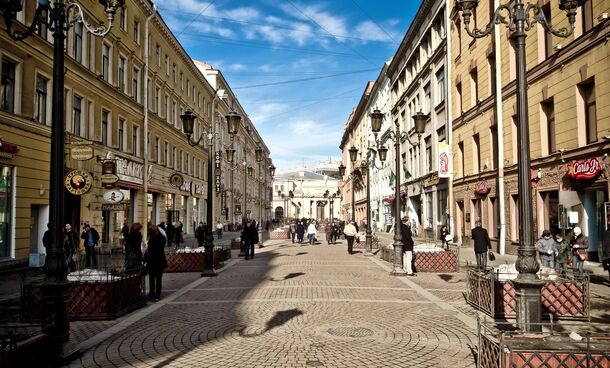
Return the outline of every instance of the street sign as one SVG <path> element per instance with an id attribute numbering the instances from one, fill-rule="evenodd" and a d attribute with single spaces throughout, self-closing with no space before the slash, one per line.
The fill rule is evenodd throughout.
<path id="1" fill-rule="evenodd" d="M 81 161 L 85 161 L 93 158 L 94 154 L 93 149 L 91 145 L 74 145 L 73 147 L 72 145 L 70 152 L 70 156 L 75 160 Z"/>

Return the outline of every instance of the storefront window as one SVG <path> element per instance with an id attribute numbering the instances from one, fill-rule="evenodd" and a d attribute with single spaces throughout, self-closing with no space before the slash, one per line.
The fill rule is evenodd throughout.
<path id="1" fill-rule="evenodd" d="M 0 258 L 11 257 L 10 231 L 11 209 L 12 187 L 12 167 L 0 166 Z"/>

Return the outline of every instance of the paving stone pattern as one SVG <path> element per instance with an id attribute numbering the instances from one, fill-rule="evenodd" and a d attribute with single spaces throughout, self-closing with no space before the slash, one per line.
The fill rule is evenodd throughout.
<path id="1" fill-rule="evenodd" d="M 463 274 L 421 274 L 417 277 L 395 277 L 388 275 L 391 265 L 360 253 L 349 255 L 343 245 L 298 246 L 283 240 L 275 240 L 273 244 L 257 251 L 255 258 L 247 261 L 234 256 L 219 273 L 217 277 L 201 279 L 198 273 L 164 275 L 164 292 L 161 300 L 116 321 L 72 323 L 72 339 L 74 343 L 87 345 L 87 340 L 99 333 L 109 336 L 84 352 L 79 359 L 70 363 L 71 367 L 352 367 L 475 367 L 473 352 L 477 343 L 474 329 L 459 317 L 471 318 L 474 313 L 467 307 L 461 295 L 466 287 Z M 109 335 L 105 328 L 127 326 Z M 469 317 L 459 310 L 471 313 Z"/>

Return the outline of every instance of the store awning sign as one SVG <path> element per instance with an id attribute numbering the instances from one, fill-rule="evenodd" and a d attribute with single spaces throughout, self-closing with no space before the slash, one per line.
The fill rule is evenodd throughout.
<path id="1" fill-rule="evenodd" d="M 103 194 L 103 198 L 105 203 L 116 204 L 120 203 L 124 198 L 124 194 L 119 190 L 109 190 Z"/>
<path id="2" fill-rule="evenodd" d="M 476 195 L 483 196 L 488 195 L 491 190 L 491 186 L 487 180 L 485 179 L 481 179 L 483 180 L 480 180 L 476 183 L 474 191 Z"/>
<path id="3" fill-rule="evenodd" d="M 585 160 L 575 160 L 571 161 L 568 165 L 568 169 L 567 176 L 573 179 L 580 180 L 595 179 L 603 171 L 603 167 L 601 161 L 597 157 L 593 157 Z"/>

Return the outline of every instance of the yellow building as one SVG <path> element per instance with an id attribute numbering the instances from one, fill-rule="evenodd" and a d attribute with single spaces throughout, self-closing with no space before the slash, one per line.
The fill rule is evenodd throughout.
<path id="1" fill-rule="evenodd" d="M 610 98 L 610 43 L 609 2 L 604 0 L 587 0 L 577 13 L 575 34 L 565 39 L 553 36 L 537 24 L 527 33 L 526 48 L 530 145 L 535 231 L 536 238 L 546 229 L 558 233 L 578 225 L 590 239 L 590 255 L 596 258 L 602 242 L 605 238 L 608 192 L 607 154 L 610 150 L 610 109 L 608 105 Z M 476 220 L 480 218 L 501 252 L 515 253 L 519 234 L 517 171 L 516 81 L 515 50 L 510 40 L 510 31 L 503 25 L 496 26 L 491 36 L 474 40 L 464 31 L 462 18 L 454 8 L 451 13 L 450 46 L 451 70 L 448 89 L 451 93 L 453 134 L 452 145 L 453 159 L 455 231 L 459 238 L 467 242 Z M 560 10 L 556 1 L 540 1 L 541 8 L 555 28 L 566 27 L 568 22 L 564 12 Z M 477 7 L 475 25 L 483 29 L 490 20 L 494 7 L 494 1 L 482 0 Z"/>
<path id="2" fill-rule="evenodd" d="M 191 148 L 182 132 L 180 115 L 189 109 L 197 115 L 194 138 L 208 131 L 217 92 L 189 57 L 149 1 L 128 1 L 118 13 L 111 32 L 103 38 L 93 36 L 78 22 L 67 32 L 65 62 L 65 120 L 66 142 L 65 158 L 66 174 L 92 184 L 88 190 L 66 186 L 65 221 L 77 229 L 86 221 L 99 231 L 104 248 L 120 246 L 120 229 L 123 223 L 139 223 L 182 222 L 185 233 L 192 233 L 197 222 L 206 220 L 208 148 L 204 143 Z M 4 31 L 0 32 L 0 61 L 2 65 L 2 100 L 0 104 L 0 135 L 3 142 L 0 154 L 0 267 L 26 263 L 30 253 L 44 253 L 41 240 L 48 219 L 52 65 L 52 37 L 47 27 L 40 27 L 37 33 L 22 41 L 14 41 Z M 103 162 L 115 162 L 118 181 L 112 185 L 124 198 L 118 203 L 104 196 L 110 190 L 102 185 Z M 103 8 L 95 1 L 82 1 L 91 23 L 106 23 Z M 18 13 L 16 28 L 22 29 L 32 23 L 36 2 L 25 2 L 25 9 Z M 88 158 L 89 147 L 94 153 Z"/>

